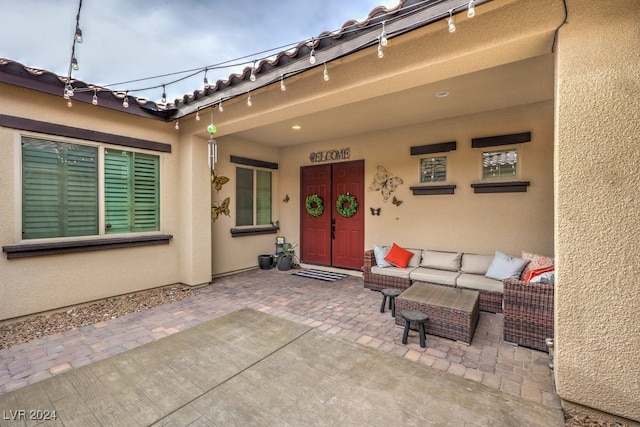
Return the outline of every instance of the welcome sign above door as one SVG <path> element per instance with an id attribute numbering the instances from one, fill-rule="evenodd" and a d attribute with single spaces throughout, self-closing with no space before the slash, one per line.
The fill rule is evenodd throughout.
<path id="1" fill-rule="evenodd" d="M 317 163 L 331 161 L 347 160 L 350 159 L 350 147 L 345 148 L 315 152 L 310 153 L 309 158 L 312 163 Z"/>

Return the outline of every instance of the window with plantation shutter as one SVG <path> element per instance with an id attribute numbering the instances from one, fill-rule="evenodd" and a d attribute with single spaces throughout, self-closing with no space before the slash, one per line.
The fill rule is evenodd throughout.
<path id="1" fill-rule="evenodd" d="M 26 239 L 94 235 L 98 233 L 98 149 L 93 147 L 26 137 L 22 137 L 22 237 Z"/>
<path id="2" fill-rule="evenodd" d="M 130 232 L 136 232 L 155 231 L 159 230 L 159 160 L 158 156 L 134 152 L 110 149 L 105 149 L 105 226 L 107 234 Z"/>
<path id="3" fill-rule="evenodd" d="M 237 167 L 236 172 L 236 226 L 270 225 L 272 220 L 272 172 L 264 170 Z"/>

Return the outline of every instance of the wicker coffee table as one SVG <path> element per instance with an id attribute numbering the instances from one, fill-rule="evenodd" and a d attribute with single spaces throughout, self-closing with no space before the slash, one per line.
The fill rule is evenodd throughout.
<path id="1" fill-rule="evenodd" d="M 478 291 L 465 290 L 451 287 L 421 283 L 416 283 L 400 294 L 395 301 L 397 311 L 410 310 L 417 310 L 425 313 L 430 317 L 426 324 L 426 333 L 443 337 L 469 344 L 471 343 L 479 318 L 479 295 Z M 395 324 L 404 327 L 405 323 L 401 316 L 396 316 Z"/>

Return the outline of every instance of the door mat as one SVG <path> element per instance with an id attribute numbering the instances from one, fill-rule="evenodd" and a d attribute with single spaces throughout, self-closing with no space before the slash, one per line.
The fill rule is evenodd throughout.
<path id="1" fill-rule="evenodd" d="M 315 279 L 332 282 L 342 279 L 349 276 L 345 274 L 329 272 L 315 269 L 303 269 L 292 274 L 295 275 Z"/>

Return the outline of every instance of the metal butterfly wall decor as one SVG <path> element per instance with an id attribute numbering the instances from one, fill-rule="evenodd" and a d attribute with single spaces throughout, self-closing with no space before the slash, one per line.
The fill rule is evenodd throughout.
<path id="1" fill-rule="evenodd" d="M 217 192 L 219 192 L 224 184 L 225 184 L 231 180 L 227 177 L 221 175 L 217 175 L 214 171 L 215 170 L 211 169 L 211 181 L 215 188 Z"/>
<path id="2" fill-rule="evenodd" d="M 370 207 L 371 213 L 374 216 L 379 216 L 381 211 L 381 208 L 376 208 Z"/>
<path id="3" fill-rule="evenodd" d="M 230 201 L 230 197 L 226 197 L 221 203 L 217 202 L 213 205 L 212 204 L 211 212 L 211 216 L 214 222 L 217 220 L 220 214 L 224 214 L 228 216 L 230 216 L 230 211 L 229 207 Z"/>
<path id="4" fill-rule="evenodd" d="M 400 200 L 399 200 L 394 196 L 392 200 L 392 202 L 395 206 L 399 206 L 404 202 Z"/>
<path id="5" fill-rule="evenodd" d="M 378 164 L 377 168 L 377 172 L 372 183 L 369 188 L 369 191 L 380 191 L 383 197 L 383 201 L 386 203 L 390 196 L 403 181 L 401 178 L 393 176 L 382 166 Z"/>

